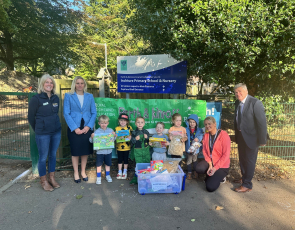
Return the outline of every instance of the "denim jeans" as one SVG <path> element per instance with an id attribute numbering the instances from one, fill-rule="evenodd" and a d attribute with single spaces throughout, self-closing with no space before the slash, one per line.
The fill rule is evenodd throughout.
<path id="1" fill-rule="evenodd" d="M 35 135 L 39 156 L 38 167 L 40 177 L 46 175 L 46 162 L 48 156 L 48 173 L 53 172 L 55 171 L 56 161 L 56 152 L 59 146 L 61 137 L 61 131 L 59 131 L 55 133 L 50 135 Z"/>

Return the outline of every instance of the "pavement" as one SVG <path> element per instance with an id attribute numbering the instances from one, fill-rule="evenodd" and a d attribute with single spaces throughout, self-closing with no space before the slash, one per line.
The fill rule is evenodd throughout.
<path id="1" fill-rule="evenodd" d="M 87 182 L 83 182 L 78 184 L 74 183 L 73 178 L 62 177 L 58 176 L 58 181 L 62 187 L 50 192 L 43 191 L 38 179 L 22 180 L 9 188 L 0 195 L 0 229 L 6 230 L 11 229 L 15 230 L 20 229 L 40 229 L 44 230 L 51 229 L 61 230 L 74 229 L 129 230 L 142 229 L 162 229 L 166 230 L 179 229 L 240 229 L 282 229 L 286 230 L 295 228 L 295 181 L 291 179 L 279 180 L 258 181 L 254 180 L 254 186 L 251 192 L 240 194 L 232 190 L 238 185 L 227 181 L 216 191 L 212 193 L 206 192 L 204 183 L 201 179 L 186 181 L 185 190 L 177 194 L 152 194 L 140 195 L 136 186 L 130 186 L 128 180 L 118 180 L 113 177 L 113 183 L 108 183 L 104 178 L 101 185 L 96 185 L 94 176 Z"/>

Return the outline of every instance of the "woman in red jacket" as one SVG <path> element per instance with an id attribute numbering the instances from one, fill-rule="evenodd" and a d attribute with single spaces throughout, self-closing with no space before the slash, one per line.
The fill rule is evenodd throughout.
<path id="1" fill-rule="evenodd" d="M 197 173 L 203 174 L 207 174 L 205 181 L 207 191 L 212 192 L 218 189 L 220 182 L 225 182 L 227 175 L 229 171 L 230 161 L 230 147 L 231 143 L 229 135 L 225 131 L 216 129 L 216 120 L 211 116 L 205 118 L 204 122 L 205 128 L 207 132 L 205 134 L 203 138 L 203 154 L 205 159 L 197 164 L 195 169 Z"/>

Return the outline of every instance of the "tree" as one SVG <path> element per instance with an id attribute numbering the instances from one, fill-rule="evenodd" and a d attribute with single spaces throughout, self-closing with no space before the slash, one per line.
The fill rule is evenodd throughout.
<path id="1" fill-rule="evenodd" d="M 80 12 L 73 9 L 72 5 L 75 1 L 71 3 L 65 0 L 5 0 L 6 4 L 0 7 L 0 12 L 4 11 L 5 15 L 0 17 L 0 60 L 6 64 L 8 70 L 14 70 L 16 60 L 23 64 L 28 62 L 31 65 L 42 64 L 43 69 L 48 70 L 58 67 L 72 58 L 72 52 L 69 48 L 73 40 L 77 38 L 77 24 L 81 18 Z"/>
<path id="2" fill-rule="evenodd" d="M 105 48 L 104 43 L 107 43 L 107 54 L 108 68 L 112 76 L 116 74 L 117 62 L 117 56 L 135 55 L 139 53 L 141 49 L 146 47 L 146 46 L 141 39 L 135 39 L 131 32 L 131 30 L 127 28 L 126 24 L 127 20 L 133 13 L 130 9 L 128 2 L 128 0 L 123 0 L 119 1 L 115 0 L 108 0 L 104 1 L 100 0 L 91 0 L 84 3 L 83 7 L 84 19 L 80 26 L 80 34 L 83 34 L 83 39 L 78 43 L 73 46 L 73 49 L 80 57 L 75 66 L 77 75 L 81 75 L 88 79 L 96 77 L 97 74 L 101 68 L 105 67 Z"/>
<path id="3" fill-rule="evenodd" d="M 218 1 L 212 0 L 205 1 L 181 0 L 159 0 L 155 1 L 149 0 L 129 0 L 131 7 L 135 12 L 127 23 L 136 36 L 150 42 L 149 53 L 166 53 L 179 60 L 188 60 L 189 74 L 194 75 L 199 75 L 203 81 L 214 81 L 223 86 L 238 82 L 245 82 L 255 93 L 267 90 L 272 93 L 276 93 L 294 89 L 295 49 L 295 0 L 260 0 L 254 1 L 242 0 L 238 1 L 232 0 L 222 0 Z"/>

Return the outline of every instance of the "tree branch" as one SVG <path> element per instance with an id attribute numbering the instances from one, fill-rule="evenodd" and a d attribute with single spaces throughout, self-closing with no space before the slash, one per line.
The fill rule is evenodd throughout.
<path id="1" fill-rule="evenodd" d="M 26 57 L 15 57 L 14 60 L 20 60 L 18 59 L 27 60 L 34 60 L 39 58 L 42 56 L 38 57 L 34 57 L 32 58 Z"/>

